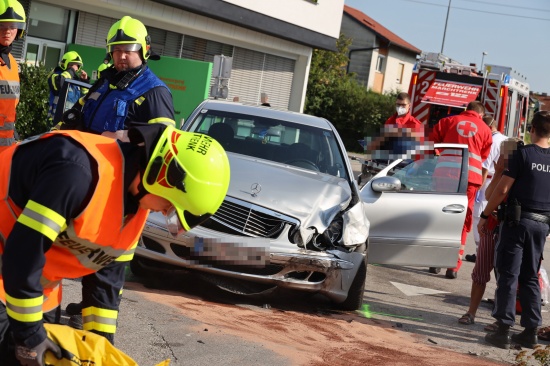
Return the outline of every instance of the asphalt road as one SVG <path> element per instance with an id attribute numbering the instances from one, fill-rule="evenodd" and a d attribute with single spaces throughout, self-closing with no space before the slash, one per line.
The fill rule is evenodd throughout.
<path id="1" fill-rule="evenodd" d="M 321 299 L 309 298 L 283 299 L 269 296 L 259 299 L 253 299 L 227 294 L 190 275 L 172 274 L 138 278 L 128 273 L 126 287 L 121 304 L 116 346 L 131 356 L 141 365 L 155 365 L 165 359 L 172 359 L 172 365 L 293 365 L 298 363 L 290 358 L 286 358 L 257 342 L 226 332 L 218 325 L 227 310 L 227 322 L 239 322 L 239 316 L 247 316 L 252 308 L 256 314 L 266 307 L 307 314 L 329 305 Z M 456 280 L 445 279 L 443 271 L 438 275 L 428 273 L 426 268 L 369 265 L 364 300 L 375 323 L 407 333 L 418 335 L 420 343 L 436 345 L 461 353 L 494 360 L 506 364 L 512 364 L 519 350 L 501 350 L 485 344 L 483 326 L 494 321 L 490 314 L 490 303 L 483 302 L 477 315 L 476 324 L 468 326 L 458 324 L 457 319 L 467 310 L 471 282 L 469 277 L 474 264 L 465 262 Z M 80 282 L 67 279 L 64 283 L 64 306 L 70 302 L 80 300 Z M 550 317 L 547 306 L 543 306 L 544 325 L 550 325 Z M 489 282 L 486 297 L 492 298 L 495 287 L 494 282 Z M 216 309 L 211 322 L 208 315 L 196 316 L 198 312 L 211 312 L 214 305 Z M 467 253 L 472 253 L 473 239 L 467 246 Z M 298 352 L 296 348 L 287 352 Z"/>
<path id="2" fill-rule="evenodd" d="M 281 339 L 282 352 L 274 352 L 273 345 L 265 347 L 251 337 L 240 337 L 219 327 L 227 312 L 227 322 L 240 323 L 233 326 L 244 328 L 252 325 L 241 318 L 249 316 L 251 309 L 261 316 L 262 307 L 283 312 L 295 311 L 309 314 L 329 305 L 323 299 L 282 296 L 269 296 L 258 299 L 251 299 L 225 293 L 193 276 L 183 274 L 153 275 L 147 278 L 136 278 L 128 271 L 126 287 L 121 304 L 116 346 L 131 356 L 141 365 L 155 365 L 165 359 L 172 359 L 172 365 L 285 365 L 304 364 L 289 356 L 294 352 L 299 352 L 299 344 L 293 345 Z M 445 269 L 438 275 L 428 273 L 427 268 L 368 265 L 367 284 L 364 299 L 369 311 L 361 313 L 381 326 L 417 336 L 420 344 L 436 345 L 466 355 L 494 360 L 506 364 L 513 364 L 519 350 L 501 350 L 485 344 L 483 327 L 495 320 L 490 316 L 491 304 L 483 302 L 477 314 L 476 324 L 468 326 L 458 324 L 457 320 L 467 310 L 469 299 L 473 263 L 465 262 L 457 279 L 452 280 L 444 277 Z M 80 301 L 80 282 L 72 280 L 65 280 L 63 309 L 69 302 Z M 494 279 L 488 284 L 485 297 L 493 298 L 495 286 Z M 543 325 L 550 325 L 548 306 L 543 306 Z M 471 235 L 465 253 L 474 253 L 473 235 Z M 545 257 L 550 259 L 549 246 L 545 251 Z"/>

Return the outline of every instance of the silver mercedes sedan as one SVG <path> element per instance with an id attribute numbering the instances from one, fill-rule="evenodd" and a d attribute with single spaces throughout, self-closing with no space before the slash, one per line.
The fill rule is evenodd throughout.
<path id="1" fill-rule="evenodd" d="M 455 187 L 445 192 L 434 192 L 430 181 L 437 157 L 434 153 L 417 160 L 397 160 L 385 165 L 360 190 L 342 141 L 333 125 L 325 119 L 308 115 L 230 102 L 207 100 L 198 106 L 181 129 L 211 135 L 227 150 L 231 168 L 231 178 L 228 193 L 219 210 L 205 222 L 174 240 L 167 231 L 164 215 L 151 212 L 131 265 L 134 275 L 145 275 L 154 270 L 179 269 L 196 271 L 222 289 L 241 294 L 267 293 L 279 287 L 326 295 L 338 309 L 355 310 L 362 305 L 369 256 L 379 263 L 436 267 L 453 267 L 456 260 L 467 202 L 464 178 L 457 179 Z M 459 162 L 467 165 L 467 147 L 458 145 L 454 148 L 466 157 Z M 371 227 L 373 220 L 378 227 Z"/>

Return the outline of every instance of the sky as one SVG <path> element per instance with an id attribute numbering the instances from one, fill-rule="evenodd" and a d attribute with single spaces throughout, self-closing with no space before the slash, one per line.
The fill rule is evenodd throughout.
<path id="1" fill-rule="evenodd" d="M 550 93 L 550 0 L 345 0 L 345 4 L 361 11 L 409 43 L 425 52 L 440 52 L 443 46 L 443 54 L 464 64 L 476 63 L 479 69 L 483 59 L 483 63 L 510 67 L 525 78 L 532 92 L 541 93 Z M 445 33 L 445 26 L 449 3 L 451 4 Z M 488 53 L 483 58 L 483 52 Z"/>

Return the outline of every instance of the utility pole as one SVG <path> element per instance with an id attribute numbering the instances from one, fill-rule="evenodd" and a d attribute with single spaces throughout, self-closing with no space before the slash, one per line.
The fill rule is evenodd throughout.
<path id="1" fill-rule="evenodd" d="M 444 46 L 446 33 L 448 20 L 451 6 L 451 1 L 453 0 L 449 0 L 448 8 L 446 18 L 444 30 L 442 43 L 441 50 L 442 55 L 444 51 Z"/>

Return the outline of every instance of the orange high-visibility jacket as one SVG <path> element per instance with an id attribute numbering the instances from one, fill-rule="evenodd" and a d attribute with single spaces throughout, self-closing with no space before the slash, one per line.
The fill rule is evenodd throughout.
<path id="1" fill-rule="evenodd" d="M 10 305 L 22 313 L 18 315 L 21 320 L 41 318 L 41 313 L 56 308 L 61 302 L 61 279 L 66 278 L 77 278 L 95 272 L 111 263 L 118 258 L 132 252 L 146 221 L 148 210 L 138 209 L 137 213 L 129 218 L 124 216 L 124 157 L 115 139 L 74 131 L 56 131 L 40 135 L 39 140 L 61 134 L 66 135 L 75 140 L 84 147 L 97 163 L 98 171 L 95 192 L 84 210 L 75 218 L 67 218 L 66 226 L 55 239 L 51 247 L 45 254 L 45 264 L 43 268 L 41 283 L 43 287 L 44 297 L 42 308 L 38 310 L 36 304 L 24 304 L 25 299 L 15 299 L 18 304 L 10 304 L 10 296 L 4 292 L 3 279 L 0 274 L 0 299 L 7 307 L 10 315 Z M 0 218 L 0 254 L 4 253 L 4 243 L 20 215 L 26 215 L 40 225 L 49 226 L 57 233 L 61 229 L 56 226 L 55 218 L 41 216 L 41 212 L 31 212 L 27 206 L 24 210 L 16 206 L 8 196 L 10 180 L 11 160 L 14 153 L 21 144 L 10 147 L 1 154 L 2 162 L 0 166 Z M 35 143 L 31 141 L 23 143 Z"/>
<path id="2" fill-rule="evenodd" d="M 14 134 L 15 129 L 16 107 L 19 102 L 20 92 L 20 82 L 17 63 L 13 56 L 9 53 L 10 64 L 11 68 L 6 65 L 0 66 L 0 151 L 15 143 Z"/>

